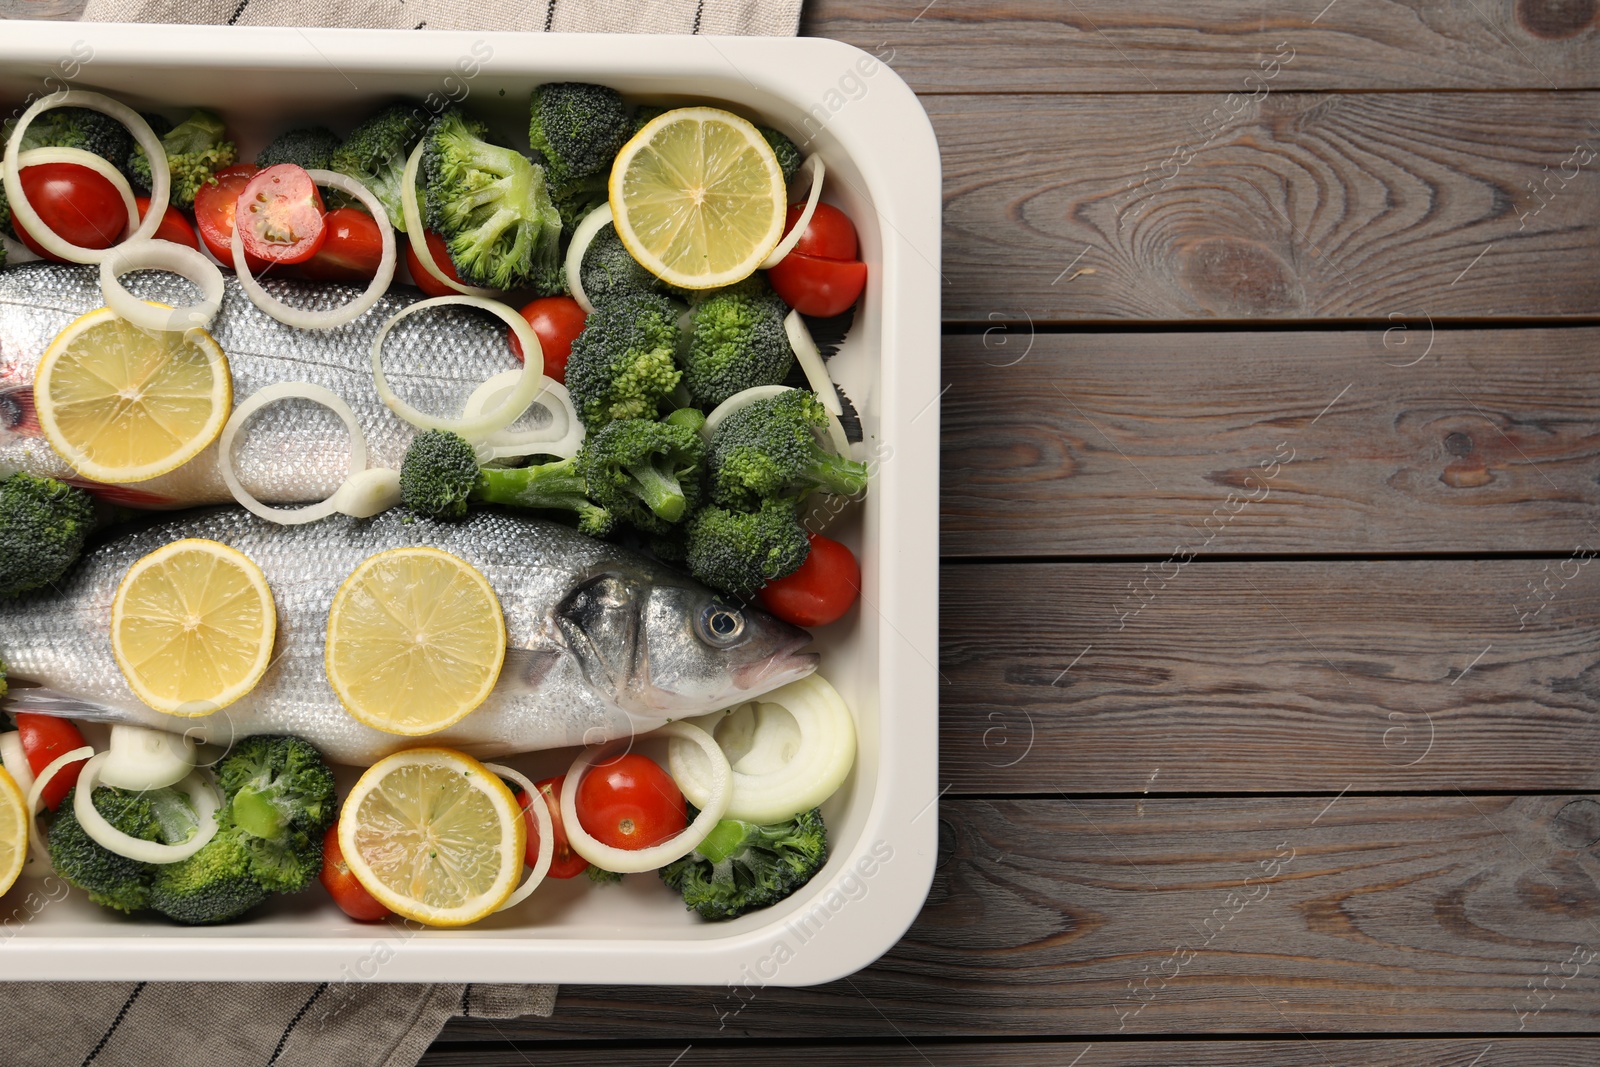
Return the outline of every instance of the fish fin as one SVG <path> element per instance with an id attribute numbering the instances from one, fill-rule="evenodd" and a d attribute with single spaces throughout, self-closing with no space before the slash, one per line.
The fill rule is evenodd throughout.
<path id="1" fill-rule="evenodd" d="M 18 385 L 0 390 L 0 429 L 20 436 L 41 437 L 43 432 L 38 418 L 31 386 Z"/>
<path id="2" fill-rule="evenodd" d="M 512 695 L 524 695 L 536 691 L 550 672 L 565 653 L 556 649 L 533 649 L 507 648 L 501 672 L 495 687 L 495 691 Z"/>
<path id="3" fill-rule="evenodd" d="M 133 722 L 136 718 L 126 710 L 96 703 L 48 688 L 13 682 L 4 701 L 5 711 L 42 714 L 57 717 L 112 724 Z"/>
<path id="4" fill-rule="evenodd" d="M 168 509 L 178 506 L 180 502 L 171 497 L 148 491 L 120 485 L 112 485 L 78 477 L 64 479 L 67 483 L 83 489 L 95 497 L 109 504 L 138 509 Z"/>

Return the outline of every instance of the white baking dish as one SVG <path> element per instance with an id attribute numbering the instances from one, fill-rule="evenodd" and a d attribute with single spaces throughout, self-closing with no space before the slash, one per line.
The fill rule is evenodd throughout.
<path id="1" fill-rule="evenodd" d="M 589 36 L 183 27 L 7 22 L 0 40 L 0 96 L 9 106 L 64 87 L 101 89 L 140 107 L 214 106 L 224 114 L 247 156 L 292 121 L 314 120 L 345 129 L 386 99 L 405 96 L 511 116 L 540 81 L 592 79 L 638 100 L 717 100 L 776 125 L 828 162 L 828 196 L 857 222 L 870 281 L 854 330 L 831 366 L 860 411 L 868 438 L 858 454 L 876 461 L 870 496 L 838 534 L 859 551 L 865 585 L 859 610 L 823 634 L 824 672 L 856 711 L 860 730 L 860 758 L 848 784 L 828 805 L 833 856 L 812 883 L 784 904 L 725 924 L 702 923 L 649 875 L 610 888 L 550 881 L 520 907 L 464 930 L 440 931 L 351 923 L 316 887 L 235 925 L 195 929 L 104 911 L 53 883 L 26 877 L 0 901 L 0 978 L 16 979 L 534 981 L 676 984 L 801 985 L 830 980 L 870 964 L 901 936 L 926 899 L 936 854 L 937 620 L 940 170 L 932 128 L 912 92 L 885 64 L 853 47 L 818 39 Z M 517 762 L 540 776 L 564 769 L 570 753 L 534 755 Z"/>

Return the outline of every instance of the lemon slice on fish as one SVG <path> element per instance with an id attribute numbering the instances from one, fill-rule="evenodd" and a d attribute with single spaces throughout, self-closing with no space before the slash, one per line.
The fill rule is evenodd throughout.
<path id="1" fill-rule="evenodd" d="M 28 851 L 29 818 L 23 793 L 9 773 L 0 767 L 0 897 L 8 891 L 23 871 Z"/>
<path id="2" fill-rule="evenodd" d="M 616 233 L 631 255 L 648 270 L 670 284 L 687 289 L 705 289 L 733 284 L 754 272 L 781 239 L 788 205 L 782 170 L 771 147 L 751 123 L 727 111 L 707 106 L 670 110 L 648 123 L 624 146 L 614 162 L 609 181 L 609 199 Z"/>
<path id="3" fill-rule="evenodd" d="M 259 681 L 269 665 L 276 628 L 275 603 L 260 568 L 240 551 L 211 540 L 192 538 L 172 542 L 135 562 L 119 585 L 112 606 L 111 634 L 113 655 L 134 693 L 154 710 L 192 718 L 210 714 L 246 695 Z"/>
<path id="4" fill-rule="evenodd" d="M 524 869 L 525 822 L 511 790 L 476 759 L 442 747 L 402 751 L 377 762 L 364 773 L 345 801 L 338 824 L 340 850 L 353 875 L 372 896 L 396 914 L 433 926 L 450 927 L 469 924 L 495 911 L 513 893 Z"/>
<path id="5" fill-rule="evenodd" d="M 367 559 L 347 578 L 335 595 L 329 614 L 325 659 L 328 680 L 348 712 L 360 722 L 389 733 L 420 737 L 458 722 L 487 698 L 499 675 L 505 654 L 506 634 L 501 607 L 492 588 L 477 569 L 461 559 L 436 548 L 394 548 Z"/>
<path id="6" fill-rule="evenodd" d="M 141 329 L 106 308 L 83 315 L 63 329 L 42 356 L 33 395 L 40 424 L 49 443 L 81 476 L 114 485 L 148 480 L 183 465 L 218 437 L 232 407 L 231 373 L 223 351 L 209 334 L 197 328 L 182 332 L 152 332 Z"/>

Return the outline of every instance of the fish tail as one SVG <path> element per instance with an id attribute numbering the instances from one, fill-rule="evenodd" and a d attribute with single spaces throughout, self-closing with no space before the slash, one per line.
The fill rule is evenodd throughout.
<path id="1" fill-rule="evenodd" d="M 3 703 L 6 711 L 41 714 L 56 717 L 111 724 L 133 722 L 135 717 L 125 710 L 106 706 L 48 688 L 19 684 L 12 685 Z"/>

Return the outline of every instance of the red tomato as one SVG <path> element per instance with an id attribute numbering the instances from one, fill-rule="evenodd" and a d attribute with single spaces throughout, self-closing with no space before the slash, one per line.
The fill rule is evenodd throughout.
<path id="1" fill-rule="evenodd" d="M 575 799 L 578 818 L 583 828 L 600 843 L 623 849 L 641 849 L 663 842 L 683 831 L 688 825 L 686 801 L 671 777 L 649 758 L 632 752 L 593 765 L 580 781 Z"/>
<path id="2" fill-rule="evenodd" d="M 59 237 L 80 247 L 98 249 L 109 248 L 121 239 L 127 227 L 127 209 L 117 188 L 99 173 L 78 164 L 49 163 L 30 166 L 20 170 L 20 178 L 27 199 L 44 224 Z M 39 246 L 18 220 L 13 219 L 14 227 L 20 240 L 37 255 L 58 262 L 63 261 Z"/>
<path id="3" fill-rule="evenodd" d="M 328 211 L 324 218 L 326 237 L 322 246 L 313 257 L 301 264 L 300 271 L 303 276 L 314 280 L 348 282 L 362 284 L 369 282 L 375 277 L 382 260 L 382 238 L 379 226 L 369 214 L 357 208 L 345 207 Z"/>
<path id="4" fill-rule="evenodd" d="M 392 913 L 362 886 L 343 858 L 338 836 L 338 826 L 328 828 L 323 842 L 324 862 L 319 877 L 322 884 L 339 907 L 351 918 L 363 921 L 382 920 Z"/>
<path id="5" fill-rule="evenodd" d="M 521 309 L 521 313 L 533 329 L 539 339 L 544 359 L 544 374 L 564 384 L 564 374 L 572 343 L 582 330 L 586 319 L 586 314 L 574 298 L 562 295 L 536 299 Z M 510 346 L 519 360 L 523 360 L 523 351 L 515 333 L 510 333 Z"/>
<path id="6" fill-rule="evenodd" d="M 195 197 L 194 212 L 199 236 L 209 252 L 222 263 L 231 267 L 232 263 L 231 243 L 237 200 L 259 169 L 250 164 L 237 164 L 216 172 L 215 181 L 202 184 Z M 246 250 L 246 264 L 254 274 L 264 270 L 271 264 L 251 256 Z"/>
<path id="7" fill-rule="evenodd" d="M 843 313 L 858 301 L 866 285 L 867 269 L 865 263 L 822 258 L 792 251 L 767 272 L 768 282 L 788 305 L 806 315 L 825 318 Z"/>
<path id="8" fill-rule="evenodd" d="M 325 208 L 319 191 L 305 169 L 293 164 L 278 164 L 254 174 L 238 198 L 236 214 L 246 252 L 268 262 L 284 264 L 302 263 L 314 256 L 326 239 Z"/>
<path id="9" fill-rule="evenodd" d="M 794 573 L 763 586 L 758 594 L 763 606 L 775 616 L 797 626 L 810 627 L 825 625 L 842 617 L 858 598 L 861 582 L 860 568 L 852 552 L 841 543 L 817 534 L 809 534 L 811 549 L 806 559 Z"/>
<path id="10" fill-rule="evenodd" d="M 36 713 L 16 712 L 13 716 L 20 735 L 19 739 L 30 768 L 36 778 L 57 758 L 86 744 L 84 737 L 75 725 L 68 720 Z M 62 768 L 41 795 L 45 806 L 53 811 L 57 810 L 63 798 L 75 785 L 86 758 Z"/>
<path id="11" fill-rule="evenodd" d="M 425 269 L 412 247 L 415 237 L 408 240 L 406 251 L 406 261 L 415 286 L 430 297 L 459 295 L 457 291 L 446 286 Z M 450 258 L 444 239 L 433 232 L 426 232 L 426 240 L 434 261 L 447 276 L 460 283 L 460 278 Z"/>
<path id="12" fill-rule="evenodd" d="M 829 204 L 819 203 L 806 230 L 797 243 L 794 250 L 806 255 L 822 258 L 848 261 L 857 259 L 858 239 L 854 225 L 845 213 Z M 802 213 L 802 207 L 791 207 L 788 211 L 785 226 L 785 234 L 793 228 Z"/>
<path id="13" fill-rule="evenodd" d="M 560 879 L 572 878 L 584 873 L 588 867 L 588 862 L 572 851 L 565 831 L 560 809 L 560 797 L 565 775 L 543 780 L 535 783 L 551 816 L 555 838 L 553 856 L 549 877 Z M 530 868 L 536 864 L 540 845 L 538 823 L 533 815 L 525 793 L 517 791 L 516 800 L 524 815 L 527 826 L 525 861 Z"/>
<path id="14" fill-rule="evenodd" d="M 152 238 L 158 240 L 164 240 L 189 247 L 197 251 L 201 248 L 194 229 L 180 210 L 170 205 L 165 209 L 162 220 Z M 136 202 L 141 221 L 147 216 L 150 203 L 150 197 L 136 196 Z"/>

